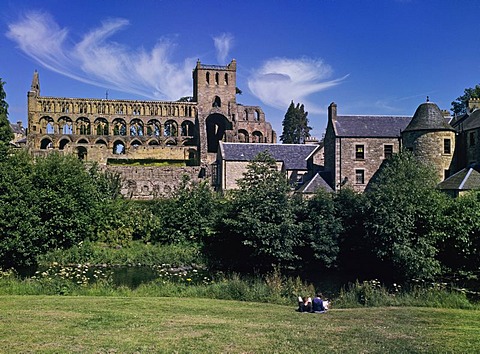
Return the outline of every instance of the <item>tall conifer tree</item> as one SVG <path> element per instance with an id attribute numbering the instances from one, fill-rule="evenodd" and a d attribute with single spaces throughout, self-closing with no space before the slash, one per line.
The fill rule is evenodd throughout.
<path id="1" fill-rule="evenodd" d="M 312 129 L 308 124 L 308 112 L 305 112 L 303 104 L 297 103 L 296 107 L 293 101 L 292 101 L 286 113 L 282 124 L 283 126 L 283 131 L 280 140 L 285 144 L 303 144 L 310 135 L 310 130 Z"/>

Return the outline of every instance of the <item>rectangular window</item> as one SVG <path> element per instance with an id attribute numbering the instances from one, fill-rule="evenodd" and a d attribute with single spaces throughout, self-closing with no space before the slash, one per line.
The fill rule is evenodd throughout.
<path id="1" fill-rule="evenodd" d="M 451 154 L 451 139 L 444 139 L 444 154 Z"/>
<path id="2" fill-rule="evenodd" d="M 470 132 L 469 136 L 470 146 L 474 146 L 475 144 L 475 132 Z"/>
<path id="3" fill-rule="evenodd" d="M 355 145 L 355 158 L 358 159 L 364 159 L 364 145 Z"/>
<path id="4" fill-rule="evenodd" d="M 360 169 L 356 169 L 358 170 L 355 170 L 355 178 L 356 184 L 365 184 L 365 171 Z"/>
<path id="5" fill-rule="evenodd" d="M 384 145 L 384 158 L 387 159 L 391 157 L 392 157 L 393 153 L 393 145 Z"/>

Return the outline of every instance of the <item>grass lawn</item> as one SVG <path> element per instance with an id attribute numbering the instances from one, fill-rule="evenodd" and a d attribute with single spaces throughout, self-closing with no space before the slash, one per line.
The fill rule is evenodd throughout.
<path id="1" fill-rule="evenodd" d="M 480 311 L 470 310 L 420 308 L 373 308 L 333 309 L 324 315 L 297 313 L 292 307 L 265 304 L 218 300 L 140 297 L 84 297 L 50 296 L 0 296 L 0 353 L 27 353 L 31 352 L 52 353 L 321 353 L 341 352 L 364 353 L 399 353 L 438 352 L 473 353 L 480 352 Z"/>

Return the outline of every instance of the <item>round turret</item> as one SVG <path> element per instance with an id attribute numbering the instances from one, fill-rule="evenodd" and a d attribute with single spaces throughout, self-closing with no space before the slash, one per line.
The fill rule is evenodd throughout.
<path id="1" fill-rule="evenodd" d="M 420 160 L 428 164 L 433 164 L 441 181 L 449 176 L 453 166 L 453 160 L 455 145 L 455 131 L 446 120 L 438 106 L 434 103 L 426 101 L 419 106 L 409 124 L 401 134 L 403 147 L 408 150 L 412 151 Z"/>

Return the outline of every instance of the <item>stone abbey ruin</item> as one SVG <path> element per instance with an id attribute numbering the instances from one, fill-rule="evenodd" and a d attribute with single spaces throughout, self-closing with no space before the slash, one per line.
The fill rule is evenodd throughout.
<path id="1" fill-rule="evenodd" d="M 28 97 L 28 125 L 27 146 L 30 152 L 37 156 L 55 151 L 75 154 L 87 162 L 96 162 L 120 173 L 124 181 L 123 193 L 135 198 L 148 198 L 164 195 L 169 195 L 185 174 L 195 179 L 207 177 L 212 173 L 211 164 L 215 161 L 220 141 L 250 143 L 276 143 L 276 135 L 270 123 L 266 121 L 264 111 L 258 106 L 245 106 L 236 102 L 236 61 L 232 60 L 227 66 L 203 65 L 198 60 L 193 72 L 193 96 L 174 101 L 97 99 L 41 96 L 39 74 L 35 71 Z"/>

